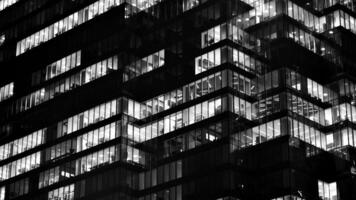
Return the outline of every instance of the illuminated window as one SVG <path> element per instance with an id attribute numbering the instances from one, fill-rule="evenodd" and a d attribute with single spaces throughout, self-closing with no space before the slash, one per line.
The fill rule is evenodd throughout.
<path id="1" fill-rule="evenodd" d="M 322 200 L 337 200 L 339 199 L 338 195 L 337 184 L 336 182 L 328 183 L 324 182 L 319 180 L 318 182 L 319 196 Z"/>
<path id="2" fill-rule="evenodd" d="M 4 86 L 0 87 L 0 102 L 11 97 L 13 95 L 14 91 L 14 83 L 12 82 Z"/>
<path id="3" fill-rule="evenodd" d="M 154 53 L 143 58 L 137 60 L 124 67 L 124 72 L 123 77 L 124 81 L 127 81 L 134 78 L 138 76 L 140 76 L 153 70 L 163 66 L 165 63 L 165 50 L 161 50 L 159 51 Z"/>
<path id="4" fill-rule="evenodd" d="M 5 200 L 5 186 L 3 187 L 1 187 L 0 190 L 0 200 Z"/>

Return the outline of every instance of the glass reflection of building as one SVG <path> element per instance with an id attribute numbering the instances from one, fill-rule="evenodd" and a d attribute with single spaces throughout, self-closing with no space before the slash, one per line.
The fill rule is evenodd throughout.
<path id="1" fill-rule="evenodd" d="M 355 199 L 356 139 L 356 63 L 354 54 L 356 42 L 356 15 L 353 1 L 325 0 L 312 1 L 278 0 L 265 1 L 257 0 L 90 0 L 59 1 L 39 0 L 0 0 L 0 154 L 0 200 L 68 200 L 101 199 L 173 200 L 198 199 L 229 200 L 251 199 L 296 200 L 312 199 L 333 200 Z"/>

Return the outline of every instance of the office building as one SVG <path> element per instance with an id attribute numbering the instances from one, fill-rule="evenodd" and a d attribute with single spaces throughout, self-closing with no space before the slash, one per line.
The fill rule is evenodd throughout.
<path id="1" fill-rule="evenodd" d="M 90 0 L 0 0 L 0 200 L 349 200 L 356 199 L 356 22 L 355 1 L 351 0 Z"/>

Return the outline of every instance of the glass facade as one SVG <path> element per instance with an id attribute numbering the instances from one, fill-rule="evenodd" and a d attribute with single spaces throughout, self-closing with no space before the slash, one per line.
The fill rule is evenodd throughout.
<path id="1" fill-rule="evenodd" d="M 77 26 L 78 26 L 107 11 L 112 7 L 120 5 L 122 2 L 119 0 L 100 0 L 80 10 L 41 30 L 23 39 L 17 43 L 16 51 L 16 55 L 22 54 L 27 51 L 64 33 L 72 29 Z"/>
<path id="2" fill-rule="evenodd" d="M 0 0 L 0 71 L 0 114 L 0 200 L 93 200 L 170 200 L 203 199 L 229 200 L 252 199 L 294 200 L 311 199 L 337 200 L 352 199 L 356 194 L 351 186 L 356 183 L 353 177 L 356 167 L 356 76 L 354 52 L 356 28 L 352 1 L 312 1 L 300 2 L 293 0 L 166 0 L 83 0 L 50 2 L 46 0 L 12 1 Z"/>
<path id="3" fill-rule="evenodd" d="M 39 167 L 41 161 L 41 157 L 40 152 L 38 152 L 33 154 L 32 154 L 17 160 L 4 165 L 0 167 L 0 172 L 1 172 L 0 176 L 0 180 L 5 180 L 24 173 Z"/>
<path id="4" fill-rule="evenodd" d="M 75 89 L 79 87 L 111 73 L 118 69 L 117 63 L 118 63 L 116 55 L 101 61 L 97 63 L 87 67 L 76 73 L 69 76 L 65 77 L 60 80 L 50 84 L 46 86 L 16 100 L 4 111 L 6 115 L 13 115 L 20 112 L 23 112 L 37 106 L 58 96 L 59 95 Z"/>
<path id="5" fill-rule="evenodd" d="M 48 65 L 44 68 L 32 74 L 32 85 L 36 85 L 42 82 L 44 82 L 56 77 L 57 76 L 62 74 L 81 65 L 81 51 L 78 51 L 74 53 L 60 59 Z"/>
<path id="6" fill-rule="evenodd" d="M 236 49 L 229 47 L 222 47 L 209 52 L 195 58 L 195 74 L 198 74 L 220 65 L 224 63 L 232 63 L 237 67 L 249 72 L 260 73 L 265 69 L 266 65 L 257 59 L 253 58 L 252 56 L 245 53 Z"/>
<path id="7" fill-rule="evenodd" d="M 133 62 L 127 66 L 124 67 L 124 71 L 123 78 L 124 81 L 127 81 L 136 77 L 142 75 L 151 71 L 155 69 L 163 66 L 165 62 L 164 63 L 165 56 L 165 52 L 166 51 L 162 50 L 143 58 L 136 60 L 138 61 Z"/>
<path id="8" fill-rule="evenodd" d="M 29 150 L 44 143 L 44 140 L 46 129 L 41 129 L 26 136 L 7 143 L 0 146 L 0 160 L 4 160 L 8 158 L 16 155 Z"/>

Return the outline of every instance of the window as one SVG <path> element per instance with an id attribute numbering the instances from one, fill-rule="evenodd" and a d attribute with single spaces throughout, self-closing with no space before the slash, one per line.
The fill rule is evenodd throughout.
<path id="1" fill-rule="evenodd" d="M 336 182 L 328 183 L 318 180 L 319 197 L 323 200 L 337 200 L 339 199 L 337 187 L 337 183 Z"/>
<path id="2" fill-rule="evenodd" d="M 67 134 L 69 134 L 76 131 L 89 125 L 106 119 L 118 113 L 117 106 L 116 106 L 120 99 L 116 99 L 109 102 L 99 105 L 84 112 L 78 114 L 62 121 L 57 124 L 57 137 L 61 137 Z M 72 129 L 62 128 L 67 126 L 68 121 L 72 121 L 75 119 L 79 119 L 78 125 L 74 126 L 72 126 Z M 106 108 L 107 109 L 108 109 L 111 108 L 111 113 L 107 112 Z M 96 116 L 95 118 L 95 114 L 97 114 Z M 100 113 L 100 118 L 99 116 Z"/>
<path id="3" fill-rule="evenodd" d="M 2 160 L 6 159 L 10 157 L 31 149 L 39 145 L 43 144 L 44 134 L 45 136 L 46 129 L 41 129 L 26 136 L 18 139 L 6 144 L 0 146 L 0 160 Z"/>
<path id="4" fill-rule="evenodd" d="M 92 81 L 108 74 L 112 72 L 112 70 L 117 70 L 117 63 L 114 63 L 114 66 L 111 65 L 109 66 L 107 61 L 109 61 L 113 59 L 116 60 L 116 56 L 109 58 L 99 62 L 84 69 L 79 72 L 64 79 L 60 80 L 45 87 L 29 94 L 19 99 L 14 103 L 14 108 L 17 105 L 25 105 L 16 108 L 16 112 L 21 112 L 29 109 L 53 98 L 61 94 Z M 100 62 L 102 70 L 101 73 L 96 74 L 96 67 Z M 51 70 L 54 76 L 64 72 L 60 71 L 54 72 Z M 59 69 L 57 66 L 56 68 L 58 71 Z M 109 68 L 110 67 L 113 69 L 109 70 Z"/>
<path id="5" fill-rule="evenodd" d="M 281 118 L 283 119 L 279 119 L 262 124 L 246 130 L 241 131 L 233 135 L 232 143 L 231 147 L 233 151 L 237 149 L 243 148 L 265 142 L 278 137 L 281 136 L 282 130 L 281 123 L 284 122 L 285 124 L 285 118 Z"/>
<path id="6" fill-rule="evenodd" d="M 221 36 L 221 28 L 222 26 L 226 28 L 226 24 L 225 26 L 221 25 L 219 25 L 217 26 L 212 28 L 206 31 L 201 34 L 201 47 L 204 48 L 220 41 L 221 38 L 226 38 L 226 36 Z M 226 34 L 226 31 L 225 32 Z"/>
<path id="7" fill-rule="evenodd" d="M 100 0 L 76 12 L 41 30 L 25 38 L 17 43 L 16 54 L 17 56 L 35 47 L 56 37 L 61 34 L 66 32 L 70 30 L 76 26 L 88 21 L 97 16 L 109 10 L 111 7 L 120 5 L 122 2 L 120 1 L 104 0 Z M 104 6 L 101 10 L 97 9 L 99 4 Z M 89 15 L 86 13 L 89 8 Z M 1 1 L 0 2 L 0 10 L 1 8 Z M 81 20 L 76 20 L 79 18 Z M 73 18 L 75 21 L 73 22 Z"/>
<path id="8" fill-rule="evenodd" d="M 0 3 L 0 11 L 1 11 L 14 4 L 20 0 L 1 0 Z"/>
<path id="9" fill-rule="evenodd" d="M 0 190 L 0 200 L 5 200 L 5 186 L 3 187 L 1 187 Z"/>
<path id="10" fill-rule="evenodd" d="M 12 82 L 4 86 L 0 87 L 0 102 L 11 97 L 14 93 L 14 83 Z"/>
<path id="11" fill-rule="evenodd" d="M 183 3 L 183 12 L 187 11 L 199 5 L 199 0 L 184 0 Z"/>
<path id="12" fill-rule="evenodd" d="M 48 194 L 48 200 L 59 200 L 57 199 L 73 200 L 74 198 L 74 184 L 72 184 L 70 185 L 58 188 L 54 190 L 49 191 Z"/>
<path id="13" fill-rule="evenodd" d="M 222 62 L 222 50 L 223 49 L 219 48 L 217 49 L 216 49 L 207 53 L 195 58 L 195 74 L 198 74 L 217 66 L 219 66 Z"/>
<path id="14" fill-rule="evenodd" d="M 138 136 L 138 134 L 148 133 L 153 135 L 144 139 L 146 140 L 151 139 L 155 136 L 159 136 L 159 135 L 168 133 L 189 125 L 193 124 L 202 120 L 209 117 L 212 117 L 224 111 L 224 109 L 226 106 L 226 97 L 218 97 L 213 99 L 212 99 L 190 107 L 167 116 L 158 121 L 155 121 L 140 127 L 137 127 L 137 125 L 130 124 L 126 127 L 128 132 L 132 137 L 145 138 L 142 136 Z M 149 131 L 157 130 L 157 122 L 158 124 L 158 134 L 152 134 L 154 133 Z M 133 132 L 134 128 L 142 129 L 136 132 L 137 133 Z M 146 131 L 141 130 L 143 129 Z M 143 140 L 140 141 L 143 142 Z"/>
<path id="15" fill-rule="evenodd" d="M 40 152 L 39 152 L 32 154 L 4 165 L 1 167 L 0 168 L 0 172 L 3 171 L 4 168 L 5 172 L 5 173 L 0 174 L 0 180 L 5 180 L 24 173 L 36 168 L 38 168 L 40 164 L 40 156 L 41 156 Z"/>
<path id="16" fill-rule="evenodd" d="M 135 61 L 128 65 L 124 67 L 123 79 L 124 81 L 125 82 L 138 76 L 142 75 L 151 71 L 157 68 L 162 67 L 165 63 L 165 50 L 161 50 L 145 57 Z"/>

